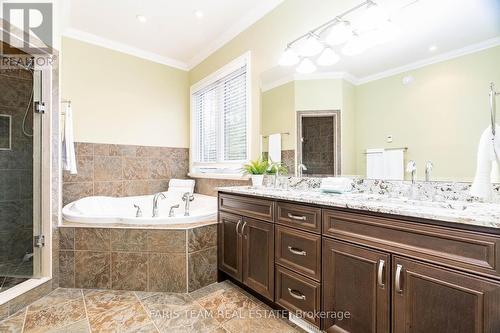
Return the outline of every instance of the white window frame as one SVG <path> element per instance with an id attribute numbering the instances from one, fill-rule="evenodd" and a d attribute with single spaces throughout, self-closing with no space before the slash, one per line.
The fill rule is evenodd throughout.
<path id="1" fill-rule="evenodd" d="M 251 52 L 248 51 L 190 87 L 190 158 L 189 175 L 198 178 L 216 178 L 239 179 L 243 178 L 239 170 L 244 163 L 248 162 L 250 156 L 251 142 L 251 109 Z M 196 162 L 199 147 L 197 146 L 198 138 L 196 120 L 195 98 L 194 94 L 237 70 L 244 65 L 246 65 L 246 132 L 247 136 L 246 159 L 238 161 L 218 162 Z M 197 168 L 209 168 L 220 169 L 220 171 L 203 173 L 197 170 Z M 218 153 L 224 152 L 224 140 L 219 140 Z M 239 172 L 222 172 L 223 168 L 237 171 Z"/>

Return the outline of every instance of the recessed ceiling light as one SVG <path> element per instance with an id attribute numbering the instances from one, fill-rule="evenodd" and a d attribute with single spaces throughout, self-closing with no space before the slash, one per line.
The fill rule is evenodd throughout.
<path id="1" fill-rule="evenodd" d="M 196 10 L 195 9 L 194 14 L 197 18 L 202 18 L 204 17 L 204 13 L 200 10 Z"/>
<path id="2" fill-rule="evenodd" d="M 147 20 L 145 16 L 141 15 L 137 15 L 136 17 L 138 21 L 142 22 L 140 23 L 145 23 Z"/>
<path id="3" fill-rule="evenodd" d="M 429 51 L 431 52 L 435 52 L 437 50 L 437 46 L 435 45 L 433 45 L 429 47 Z"/>

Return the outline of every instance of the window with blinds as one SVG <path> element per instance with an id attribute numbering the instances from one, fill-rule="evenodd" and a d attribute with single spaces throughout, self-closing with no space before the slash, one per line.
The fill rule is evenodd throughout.
<path id="1" fill-rule="evenodd" d="M 247 67 L 246 63 L 238 66 L 229 73 L 225 73 L 222 77 L 198 90 L 192 94 L 192 110 L 194 130 L 194 147 L 193 162 L 200 164 L 218 164 L 242 162 L 247 161 L 248 121 L 248 110 Z"/>

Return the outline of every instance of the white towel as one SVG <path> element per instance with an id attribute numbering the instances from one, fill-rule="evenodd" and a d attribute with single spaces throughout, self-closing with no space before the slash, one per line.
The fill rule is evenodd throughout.
<path id="1" fill-rule="evenodd" d="M 476 174 L 470 191 L 471 195 L 487 200 L 491 200 L 492 196 L 492 182 L 498 182 L 499 178 L 500 151 L 500 127 L 496 124 L 496 137 L 493 136 L 490 126 L 484 131 L 480 139 L 478 149 Z"/>
<path id="2" fill-rule="evenodd" d="M 195 180 L 189 179 L 171 179 L 169 182 L 168 192 L 174 192 L 172 191 L 187 193 L 185 192 L 193 193 L 194 191 L 195 184 Z"/>
<path id="3" fill-rule="evenodd" d="M 65 108 L 64 125 L 64 135 L 62 145 L 62 157 L 63 169 L 68 171 L 72 174 L 77 174 L 77 168 L 75 152 L 74 141 L 73 127 L 72 112 L 71 106 L 68 102 Z"/>
<path id="4" fill-rule="evenodd" d="M 278 134 L 273 134 L 269 136 L 269 159 L 273 162 L 277 163 L 281 162 L 281 134 L 277 133 Z"/>
<path id="5" fill-rule="evenodd" d="M 353 181 L 349 178 L 343 177 L 326 177 L 321 180 L 320 190 L 321 189 L 322 190 L 340 192 L 348 192 L 352 190 Z"/>
<path id="6" fill-rule="evenodd" d="M 366 152 L 367 163 L 366 164 L 366 171 L 367 179 L 384 179 L 385 175 L 384 168 L 384 149 L 367 149 Z"/>
<path id="7" fill-rule="evenodd" d="M 391 180 L 404 180 L 404 149 L 392 149 L 390 150 L 384 150 L 383 156 L 384 170 L 384 179 Z"/>

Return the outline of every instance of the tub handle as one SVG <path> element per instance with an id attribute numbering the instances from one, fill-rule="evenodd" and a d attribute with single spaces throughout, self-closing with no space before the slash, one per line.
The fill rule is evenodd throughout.
<path id="1" fill-rule="evenodd" d="M 141 206 L 137 206 L 139 205 L 134 204 L 134 208 L 136 208 L 137 209 L 136 214 L 136 218 L 142 217 L 143 213 L 142 215 L 142 211 L 140 207 Z"/>
<path id="2" fill-rule="evenodd" d="M 169 212 L 169 217 L 173 217 L 175 216 L 174 209 L 181 207 L 178 205 L 180 204 L 176 204 L 176 205 L 171 206 Z"/>

